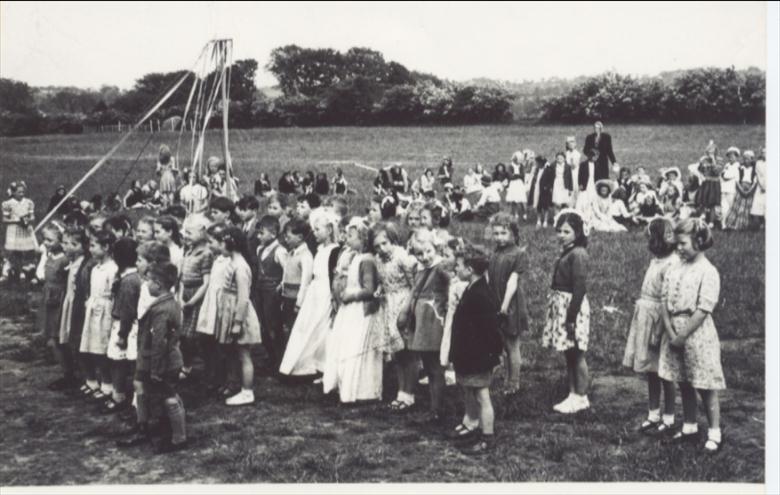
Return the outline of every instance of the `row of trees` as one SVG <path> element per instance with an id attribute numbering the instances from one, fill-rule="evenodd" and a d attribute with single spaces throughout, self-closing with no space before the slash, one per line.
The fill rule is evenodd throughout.
<path id="1" fill-rule="evenodd" d="M 578 123 L 591 121 L 595 118 L 626 122 L 707 123 L 764 123 L 766 100 L 765 73 L 756 69 L 737 71 L 732 67 L 726 69 L 708 68 L 684 71 L 668 82 L 660 78 L 638 79 L 614 73 L 609 73 L 588 79 L 572 88 L 563 95 L 547 99 L 541 106 L 541 119 L 550 122 Z"/>
<path id="2" fill-rule="evenodd" d="M 765 121 L 765 75 L 762 71 L 708 68 L 662 74 L 655 78 L 636 78 L 613 73 L 572 80 L 553 79 L 535 82 L 505 83 L 484 79 L 458 84 L 432 75 L 409 70 L 399 63 L 385 60 L 381 53 L 367 48 L 353 48 L 343 53 L 332 49 L 310 49 L 289 45 L 274 49 L 266 68 L 279 81 L 277 96 L 271 96 L 257 89 L 254 82 L 259 63 L 252 59 L 240 60 L 233 64 L 230 92 L 230 125 L 235 128 L 276 126 L 459 124 L 503 123 L 515 120 L 572 123 L 588 122 L 598 118 L 615 122 L 728 123 L 757 123 Z M 127 92 L 108 85 L 96 90 L 72 88 L 32 88 L 22 82 L 0 78 L 0 135 L 23 135 L 47 133 L 78 133 L 89 127 L 132 123 L 187 72 L 176 72 L 144 74 Z M 184 84 L 163 106 L 156 117 L 162 120 L 183 114 L 191 85 Z M 214 117 L 214 125 L 222 121 L 219 111 Z"/>

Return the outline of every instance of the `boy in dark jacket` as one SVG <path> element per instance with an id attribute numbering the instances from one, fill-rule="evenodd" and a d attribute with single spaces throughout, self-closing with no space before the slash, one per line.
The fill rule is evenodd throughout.
<path id="1" fill-rule="evenodd" d="M 450 355 L 456 374 L 456 382 L 463 387 L 466 415 L 470 418 L 478 418 L 482 435 L 477 435 L 477 431 L 464 424 L 459 424 L 449 436 L 454 439 L 476 439 L 476 442 L 463 448 L 463 453 L 469 455 L 479 455 L 492 450 L 494 443 L 494 413 L 490 395 L 490 387 L 494 368 L 498 365 L 503 346 L 499 326 L 499 305 L 484 276 L 489 264 L 489 257 L 486 250 L 480 246 L 470 246 L 456 257 L 456 274 L 462 280 L 469 282 L 455 310 L 453 319 Z"/>
<path id="2" fill-rule="evenodd" d="M 138 341 L 138 353 L 136 365 L 135 380 L 143 383 L 142 391 L 137 394 L 137 427 L 132 436 L 117 443 L 121 447 L 130 447 L 150 441 L 149 420 L 149 412 L 154 401 L 162 399 L 164 408 L 171 425 L 171 437 L 158 445 L 157 453 L 167 453 L 185 449 L 187 444 L 184 405 L 176 390 L 179 372 L 183 364 L 179 343 L 181 324 L 181 309 L 170 290 L 175 284 L 178 278 L 177 268 L 167 261 L 152 268 L 148 275 L 149 293 L 156 298 L 139 322 Z"/>

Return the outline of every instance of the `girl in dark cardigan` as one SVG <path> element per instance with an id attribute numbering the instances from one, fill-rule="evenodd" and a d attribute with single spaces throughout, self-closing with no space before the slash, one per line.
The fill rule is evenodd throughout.
<path id="1" fill-rule="evenodd" d="M 450 358 L 456 373 L 456 381 L 463 389 L 467 417 L 479 419 L 481 435 L 473 445 L 464 448 L 463 453 L 470 455 L 482 454 L 492 449 L 494 430 L 494 413 L 490 396 L 490 387 L 494 369 L 498 364 L 503 345 L 498 329 L 498 302 L 485 277 L 489 263 L 486 250 L 478 246 L 470 246 L 462 253 L 456 254 L 456 274 L 461 280 L 469 282 L 454 312 Z M 448 436 L 453 439 L 464 439 L 476 436 L 476 430 L 464 424 L 459 424 Z"/>
<path id="2" fill-rule="evenodd" d="M 543 335 L 543 345 L 565 353 L 570 394 L 564 401 L 554 406 L 554 410 L 561 413 L 570 414 L 589 408 L 587 393 L 589 378 L 588 368 L 585 356 L 588 346 L 590 323 L 590 310 L 586 293 L 588 270 L 588 255 L 586 250 L 588 229 L 581 216 L 574 210 L 566 209 L 555 220 L 557 235 L 563 251 L 555 265 L 552 286 Z"/>

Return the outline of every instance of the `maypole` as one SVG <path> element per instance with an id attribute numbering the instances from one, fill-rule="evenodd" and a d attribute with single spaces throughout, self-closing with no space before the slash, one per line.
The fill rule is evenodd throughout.
<path id="1" fill-rule="evenodd" d="M 191 69 L 175 82 L 161 97 L 121 138 L 65 195 L 61 201 L 35 226 L 35 233 L 46 224 L 60 207 L 93 175 L 106 163 L 127 140 L 134 133 L 164 105 L 189 77 L 194 76 L 194 81 L 187 100 L 175 152 L 178 159 L 182 134 L 186 128 L 191 107 L 194 105 L 191 128 L 192 134 L 190 152 L 191 171 L 199 176 L 203 174 L 203 152 L 206 132 L 218 100 L 222 113 L 222 128 L 221 145 L 226 168 L 228 197 L 235 200 L 238 195 L 233 178 L 232 160 L 229 149 L 229 131 L 228 122 L 230 82 L 233 50 L 232 39 L 215 39 L 206 44 Z M 210 79 L 210 87 L 206 87 Z"/>

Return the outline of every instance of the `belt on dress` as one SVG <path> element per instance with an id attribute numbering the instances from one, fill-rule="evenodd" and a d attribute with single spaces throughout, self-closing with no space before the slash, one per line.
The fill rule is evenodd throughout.
<path id="1" fill-rule="evenodd" d="M 678 311 L 670 313 L 671 318 L 672 317 L 683 316 L 692 316 L 693 312 L 692 310 L 680 310 L 682 311 Z"/>

